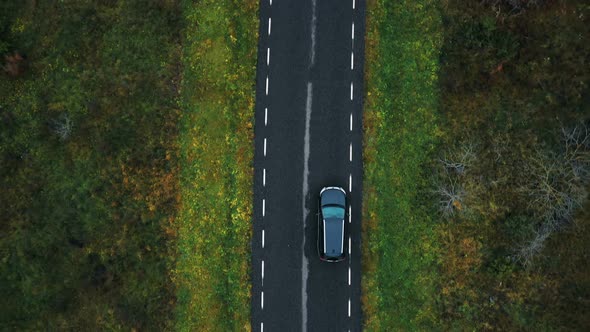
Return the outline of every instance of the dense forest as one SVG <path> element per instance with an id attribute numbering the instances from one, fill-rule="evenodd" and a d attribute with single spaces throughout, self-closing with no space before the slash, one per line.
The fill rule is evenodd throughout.
<path id="1" fill-rule="evenodd" d="M 590 175 L 590 49 L 588 45 L 590 6 L 586 1 L 450 1 L 442 6 L 445 40 L 441 53 L 440 89 L 441 93 L 442 137 L 438 157 L 433 163 L 434 184 L 442 219 L 440 226 L 441 256 L 441 290 L 440 307 L 445 329 L 463 328 L 513 330 L 521 329 L 582 330 L 590 328 L 590 256 L 589 238 L 590 217 L 587 198 Z"/>
<path id="2" fill-rule="evenodd" d="M 180 56 L 180 11 L 175 1 L 102 1 L 98 2 L 60 1 L 1 1 L 0 6 L 0 51 L 3 69 L 0 75 L 0 324 L 0 330 L 85 330 L 90 327 L 109 330 L 151 329 L 160 330 L 170 325 L 174 300 L 174 287 L 167 272 L 173 265 L 175 247 L 170 244 L 174 234 L 171 224 L 175 217 L 178 203 L 177 126 L 178 112 L 177 103 Z"/>

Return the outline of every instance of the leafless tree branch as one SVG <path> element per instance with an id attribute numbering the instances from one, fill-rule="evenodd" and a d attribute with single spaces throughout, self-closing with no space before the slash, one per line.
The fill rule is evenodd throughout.
<path id="1" fill-rule="evenodd" d="M 465 168 L 469 166 L 476 160 L 476 156 L 474 152 L 475 148 L 474 144 L 469 143 L 462 146 L 460 150 L 457 152 L 446 153 L 444 157 L 439 159 L 443 166 L 447 172 L 454 172 L 458 175 L 463 175 L 465 172 Z"/>
<path id="2" fill-rule="evenodd" d="M 547 240 L 551 233 L 552 232 L 548 230 L 543 228 L 537 230 L 531 240 L 525 244 L 519 247 L 514 258 L 526 267 L 532 266 L 534 258 L 538 256 L 541 252 L 545 245 L 545 241 Z"/>
<path id="3" fill-rule="evenodd" d="M 53 132 L 58 136 L 60 140 L 66 140 L 70 136 L 72 129 L 73 125 L 72 121 L 66 113 L 57 118 L 53 120 L 51 126 Z"/>
<path id="4" fill-rule="evenodd" d="M 582 206 L 587 197 L 586 186 L 589 180 L 590 168 L 590 159 L 588 155 L 590 148 L 590 131 L 586 125 L 579 125 L 572 128 L 561 128 L 563 150 L 559 153 L 553 153 L 541 150 L 537 150 L 536 156 L 530 159 L 525 166 L 530 177 L 526 182 L 526 186 L 522 190 L 530 197 L 529 206 L 540 221 L 538 228 L 531 241 L 517 248 L 516 258 L 526 266 L 530 266 L 534 257 L 539 254 L 543 247 L 545 241 L 553 232 L 557 231 L 573 222 L 575 211 Z"/>
<path id="5" fill-rule="evenodd" d="M 439 209 L 444 216 L 448 217 L 454 214 L 454 213 L 463 209 L 463 201 L 465 194 L 465 192 L 462 187 L 452 180 L 449 184 L 440 184 L 435 192 L 439 197 Z"/>

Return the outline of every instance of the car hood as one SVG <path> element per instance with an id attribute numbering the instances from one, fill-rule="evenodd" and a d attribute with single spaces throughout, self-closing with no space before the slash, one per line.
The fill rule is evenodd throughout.
<path id="1" fill-rule="evenodd" d="M 343 231 L 344 223 L 342 219 L 334 218 L 324 219 L 325 225 L 325 252 L 326 256 L 333 257 L 337 257 L 343 254 Z"/>
<path id="2" fill-rule="evenodd" d="M 345 195 L 342 191 L 335 189 L 331 189 L 323 192 L 321 196 L 321 204 L 322 206 L 329 205 L 334 205 L 345 206 Z"/>

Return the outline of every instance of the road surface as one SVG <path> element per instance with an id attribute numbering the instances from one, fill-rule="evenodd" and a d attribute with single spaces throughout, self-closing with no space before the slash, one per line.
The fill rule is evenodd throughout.
<path id="1" fill-rule="evenodd" d="M 260 19 L 255 120 L 254 203 L 252 254 L 252 331 L 360 331 L 362 322 L 360 302 L 360 231 L 362 175 L 362 128 L 364 33 L 364 0 L 262 0 L 260 4 Z M 338 263 L 320 262 L 317 253 L 317 199 L 323 186 L 342 186 L 348 193 L 351 213 L 347 220 L 346 250 L 351 253 L 346 261 Z"/>

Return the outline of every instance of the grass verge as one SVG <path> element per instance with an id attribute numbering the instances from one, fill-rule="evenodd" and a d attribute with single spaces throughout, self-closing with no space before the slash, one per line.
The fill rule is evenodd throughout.
<path id="1" fill-rule="evenodd" d="M 436 235 L 433 225 L 433 208 L 423 198 L 428 179 L 423 167 L 430 161 L 429 155 L 434 150 L 437 137 L 437 83 L 439 52 L 442 43 L 441 20 L 436 1 L 428 0 L 396 1 L 382 0 L 368 2 L 366 76 L 367 96 L 364 115 L 365 131 L 365 165 L 363 227 L 363 307 L 365 314 L 365 329 L 370 330 L 418 330 L 436 327 L 436 313 L 434 308 L 436 271 Z"/>
<path id="2" fill-rule="evenodd" d="M 176 268 L 172 272 L 177 288 L 176 330 L 227 331 L 250 330 L 250 288 L 249 279 L 251 226 L 253 135 L 254 89 L 258 22 L 258 1 L 209 1 L 184 1 L 182 5 L 186 26 L 184 34 L 183 75 L 180 100 L 182 111 L 180 123 L 181 208 L 178 220 L 178 259 Z"/>

